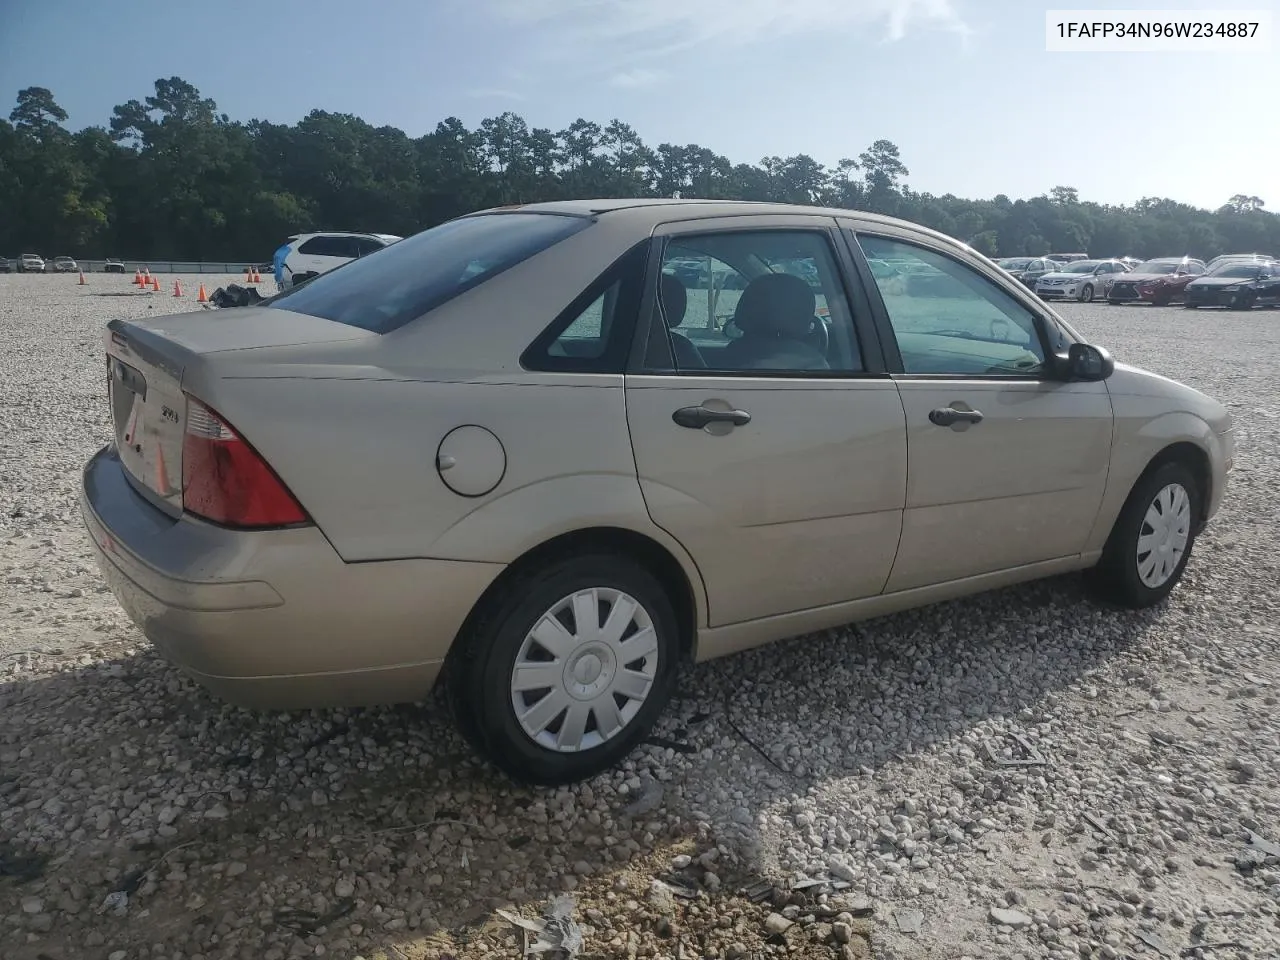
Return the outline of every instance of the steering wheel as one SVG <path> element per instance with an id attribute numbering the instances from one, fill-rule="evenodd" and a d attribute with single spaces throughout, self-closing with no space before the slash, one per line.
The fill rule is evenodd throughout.
<path id="1" fill-rule="evenodd" d="M 830 337 L 827 322 L 822 318 L 815 315 L 810 330 L 803 339 L 820 352 L 824 358 L 827 356 Z"/>

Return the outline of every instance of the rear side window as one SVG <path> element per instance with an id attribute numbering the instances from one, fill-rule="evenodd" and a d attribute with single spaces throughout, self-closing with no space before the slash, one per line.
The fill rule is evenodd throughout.
<path id="1" fill-rule="evenodd" d="M 376 257 L 361 258 L 273 298 L 267 306 L 315 316 L 378 333 L 390 332 L 590 225 L 590 219 L 553 214 L 505 213 L 476 215 L 453 220 L 383 248 Z"/>
<path id="2" fill-rule="evenodd" d="M 345 248 L 341 243 L 339 238 L 323 236 L 317 236 L 306 241 L 300 246 L 298 252 L 303 255 L 316 256 L 342 257 L 347 255 Z"/>
<path id="3" fill-rule="evenodd" d="M 379 240 L 372 238 L 362 238 L 356 238 L 356 243 L 359 256 L 364 256 L 382 249 L 386 244 Z"/>

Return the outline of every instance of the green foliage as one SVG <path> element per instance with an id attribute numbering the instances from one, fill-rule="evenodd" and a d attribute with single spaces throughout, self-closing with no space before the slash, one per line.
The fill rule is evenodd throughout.
<path id="1" fill-rule="evenodd" d="M 895 215 L 954 236 L 990 256 L 1086 251 L 1098 256 L 1150 256 L 1260 251 L 1280 253 L 1280 216 L 1267 212 L 1262 198 L 1236 193 L 1214 212 L 1150 196 L 1126 207 L 1083 202 L 1074 187 L 1059 185 L 1038 198 L 974 200 L 915 192 L 906 183 L 909 173 L 895 143 L 878 138 L 860 155 L 827 167 L 807 155 L 765 157 L 756 164 L 735 163 L 698 144 L 647 146 L 629 125 L 616 119 L 606 125 L 580 118 L 561 131 L 532 127 L 512 111 L 484 120 L 474 131 L 452 116 L 418 139 L 392 127 L 374 127 L 358 117 L 315 109 L 295 125 L 232 121 L 188 82 L 176 77 L 156 80 L 153 95 L 116 106 L 107 126 L 67 132 L 67 115 L 47 88 L 22 89 L 7 122 L 0 120 L 0 252 L 164 259 L 264 259 L 288 235 L 315 229 L 363 230 L 407 235 L 477 208 L 573 197 L 700 197 L 816 204 Z"/>

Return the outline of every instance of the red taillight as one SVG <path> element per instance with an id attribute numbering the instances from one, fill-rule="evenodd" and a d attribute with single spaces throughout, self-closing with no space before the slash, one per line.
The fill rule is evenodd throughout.
<path id="1" fill-rule="evenodd" d="M 195 515 L 221 525 L 245 528 L 276 527 L 308 522 L 308 516 L 263 458 L 247 443 L 214 410 L 188 395 L 182 463 L 183 509 Z"/>

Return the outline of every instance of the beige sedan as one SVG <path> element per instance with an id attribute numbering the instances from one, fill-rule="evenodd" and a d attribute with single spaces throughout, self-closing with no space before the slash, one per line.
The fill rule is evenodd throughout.
<path id="1" fill-rule="evenodd" d="M 904 222 L 840 210 L 727 202 L 611 200 L 546 204 L 474 213 L 414 236 L 254 307 L 111 324 L 105 334 L 115 438 L 85 466 L 81 512 L 113 592 L 157 648 L 199 682 L 231 701 L 270 709 L 418 700 L 441 680 L 469 740 L 514 778 L 550 784 L 583 778 L 615 764 L 648 734 L 685 665 L 786 637 L 1065 571 L 1084 570 L 1097 593 L 1131 608 L 1159 603 L 1180 579 L 1197 534 L 1220 507 L 1233 454 L 1231 419 L 1219 402 L 1163 377 L 1119 364 L 968 246 Z M 726 282 L 685 286 L 695 267 Z"/>

